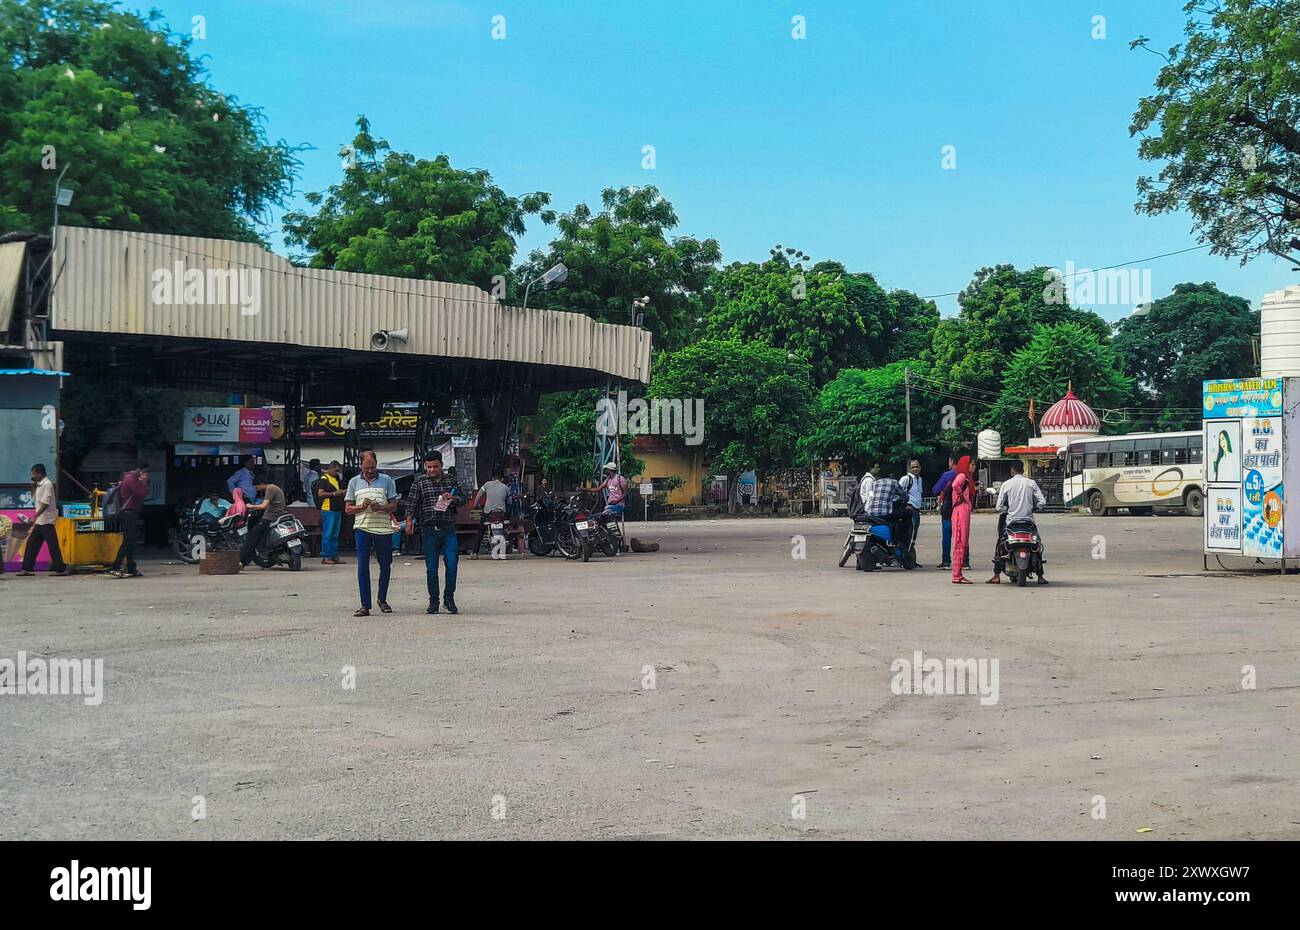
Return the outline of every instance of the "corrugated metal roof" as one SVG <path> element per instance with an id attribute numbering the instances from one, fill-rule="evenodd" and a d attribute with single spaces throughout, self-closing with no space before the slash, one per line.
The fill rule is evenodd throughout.
<path id="1" fill-rule="evenodd" d="M 378 330 L 409 329 L 408 343 L 392 342 L 384 355 L 488 359 L 591 370 L 642 383 L 649 381 L 652 337 L 648 331 L 635 327 L 600 323 L 582 314 L 504 306 L 475 286 L 394 277 L 294 267 L 285 259 L 255 244 L 221 240 L 60 226 L 56 263 L 59 275 L 50 311 L 53 329 L 276 343 L 371 352 L 370 338 Z M 162 285 L 175 284 L 170 299 Z"/>
<path id="2" fill-rule="evenodd" d="M 0 244 L 0 338 L 9 332 L 14 308 L 14 302 L 17 296 L 19 279 L 26 250 L 26 242 L 10 242 Z"/>

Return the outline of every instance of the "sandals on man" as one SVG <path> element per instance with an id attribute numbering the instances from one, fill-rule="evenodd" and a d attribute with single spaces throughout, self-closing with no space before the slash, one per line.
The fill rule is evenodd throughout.
<path id="1" fill-rule="evenodd" d="M 392 612 L 391 606 L 387 603 L 383 601 L 379 601 L 377 604 L 379 608 L 383 613 L 387 614 Z"/>
<path id="2" fill-rule="evenodd" d="M 353 615 L 355 617 L 367 617 L 370 613 L 369 609 L 362 607 L 355 611 Z"/>

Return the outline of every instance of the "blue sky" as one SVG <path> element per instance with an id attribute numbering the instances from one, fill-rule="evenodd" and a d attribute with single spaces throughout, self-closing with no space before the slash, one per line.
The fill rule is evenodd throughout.
<path id="1" fill-rule="evenodd" d="M 582 201 L 597 205 L 602 187 L 655 184 L 676 207 L 680 234 L 717 237 L 726 261 L 762 259 L 776 242 L 874 273 L 883 285 L 934 295 L 960 290 L 984 264 L 1100 267 L 1196 246 L 1188 216 L 1144 217 L 1133 212 L 1136 177 L 1155 168 L 1139 161 L 1127 127 L 1140 96 L 1149 92 L 1161 60 L 1127 44 L 1140 33 L 1162 50 L 1182 39 L 1182 0 L 842 0 L 662 0 L 652 3 L 581 0 L 201 0 L 152 0 L 178 32 L 202 14 L 208 35 L 196 44 L 216 87 L 264 110 L 270 137 L 316 146 L 302 155 L 301 191 L 322 190 L 340 177 L 338 147 L 351 139 L 358 113 L 397 149 L 428 157 L 445 152 L 458 167 L 485 168 L 509 194 L 546 190 L 562 212 Z M 1260 258 L 1246 267 L 1199 251 L 1148 263 L 1154 297 L 1183 281 L 1212 281 L 1251 300 L 1298 280 L 1286 262 Z M 518 254 L 548 243 L 552 230 L 534 218 Z M 506 39 L 492 39 L 493 16 L 505 16 Z M 644 145 L 655 145 L 656 168 L 642 169 Z M 804 16 L 807 38 L 792 39 L 793 16 Z M 1114 320 L 1132 307 L 1103 305 L 1098 312 Z M 1105 16 L 1106 39 L 1092 38 L 1095 15 Z M 956 147 L 956 169 L 941 167 L 947 145 Z M 955 297 L 937 299 L 945 315 L 956 311 Z M 277 224 L 269 238 L 285 252 Z"/>

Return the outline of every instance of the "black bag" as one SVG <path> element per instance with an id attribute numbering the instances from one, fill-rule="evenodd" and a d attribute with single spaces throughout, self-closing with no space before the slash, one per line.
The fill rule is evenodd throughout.
<path id="1" fill-rule="evenodd" d="M 939 496 L 939 511 L 942 520 L 950 520 L 952 515 L 953 506 L 952 501 L 952 483 L 951 480 Z"/>

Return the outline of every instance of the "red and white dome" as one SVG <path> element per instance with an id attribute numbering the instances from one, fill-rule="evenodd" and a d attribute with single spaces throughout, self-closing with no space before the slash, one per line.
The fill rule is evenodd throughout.
<path id="1" fill-rule="evenodd" d="M 1067 433 L 1074 434 L 1089 433 L 1094 434 L 1100 432 L 1100 421 L 1096 413 L 1074 394 L 1071 387 L 1063 398 L 1050 407 L 1042 416 L 1039 422 L 1039 429 L 1045 435 L 1051 433 Z"/>

